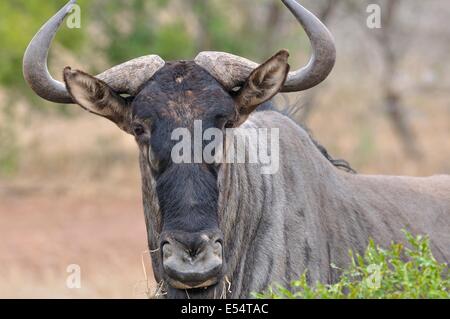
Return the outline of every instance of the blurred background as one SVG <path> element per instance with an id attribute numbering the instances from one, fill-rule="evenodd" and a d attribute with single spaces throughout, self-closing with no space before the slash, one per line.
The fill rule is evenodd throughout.
<path id="1" fill-rule="evenodd" d="M 37 98 L 25 84 L 22 76 L 21 61 L 28 42 L 43 23 L 65 4 L 65 0 L 2 0 L 0 7 L 0 297 L 49 297 L 78 298 L 111 297 L 144 298 L 154 289 L 146 244 L 137 153 L 133 138 L 123 133 L 108 121 L 91 115 L 74 105 L 54 105 Z M 338 50 L 337 65 L 329 79 L 308 92 L 277 97 L 279 105 L 294 105 L 298 106 L 297 119 L 306 125 L 333 156 L 345 159 L 360 173 L 425 176 L 450 173 L 450 27 L 450 2 L 443 0 L 302 0 L 301 3 L 319 16 L 335 36 Z M 283 47 L 290 50 L 292 68 L 306 64 L 310 51 L 308 39 L 289 11 L 278 0 L 78 0 L 81 10 L 81 28 L 70 29 L 64 25 L 58 34 L 49 58 L 51 73 L 60 80 L 63 67 L 67 65 L 93 73 L 138 56 L 156 53 L 166 60 L 191 59 L 201 50 L 220 50 L 244 56 L 261 62 Z M 70 263 L 81 266 L 81 289 L 67 289 L 67 267 Z M 373 3 L 381 5 L 381 29 L 367 28 L 368 5 Z"/>

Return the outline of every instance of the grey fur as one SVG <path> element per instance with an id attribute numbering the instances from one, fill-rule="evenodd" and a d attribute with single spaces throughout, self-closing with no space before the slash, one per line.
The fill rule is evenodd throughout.
<path id="1" fill-rule="evenodd" d="M 274 111 L 261 111 L 251 115 L 242 127 L 280 128 L 280 171 L 273 175 L 261 175 L 258 164 L 227 164 L 221 168 L 218 179 L 220 192 L 219 205 L 220 227 L 224 234 L 225 259 L 227 263 L 227 279 L 231 282 L 230 291 L 221 295 L 222 289 L 228 287 L 225 281 L 201 296 L 212 297 L 244 298 L 251 297 L 251 293 L 262 291 L 272 283 L 288 284 L 290 280 L 298 278 L 307 268 L 310 282 L 320 281 L 331 284 L 339 275 L 329 264 L 345 267 L 349 261 L 348 250 L 363 253 L 370 237 L 385 247 L 392 241 L 403 241 L 404 237 L 400 230 L 405 229 L 415 234 L 429 234 L 432 244 L 432 250 L 439 261 L 446 262 L 450 261 L 450 176 L 437 176 L 426 178 L 375 176 L 350 174 L 335 167 L 320 153 L 307 132 L 286 116 Z M 150 248 L 156 249 L 161 225 L 154 185 L 145 158 L 140 158 L 143 180 L 143 195 Z M 153 255 L 155 279 L 159 282 L 162 278 L 158 253 Z"/>

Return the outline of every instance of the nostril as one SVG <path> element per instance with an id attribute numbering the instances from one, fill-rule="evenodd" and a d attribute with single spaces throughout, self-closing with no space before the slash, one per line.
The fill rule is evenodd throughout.
<path id="1" fill-rule="evenodd" d="M 169 258 L 172 254 L 172 248 L 169 242 L 163 242 L 160 247 L 162 247 L 163 258 Z"/>
<path id="2" fill-rule="evenodd" d="M 219 238 L 215 240 L 214 245 L 215 248 L 223 248 L 223 239 L 221 238 Z"/>
<path id="3" fill-rule="evenodd" d="M 223 243 L 222 239 L 216 239 L 212 247 L 213 249 L 213 254 L 221 258 L 222 257 L 223 249 Z"/>
<path id="4" fill-rule="evenodd" d="M 165 240 L 161 242 L 160 247 L 163 248 L 166 244 L 170 244 L 169 241 Z"/>

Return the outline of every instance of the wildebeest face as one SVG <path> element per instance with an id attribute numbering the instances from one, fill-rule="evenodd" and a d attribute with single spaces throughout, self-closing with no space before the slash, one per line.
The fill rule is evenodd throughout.
<path id="1" fill-rule="evenodd" d="M 218 166 L 211 163 L 175 163 L 171 156 L 173 147 L 178 142 L 172 139 L 172 132 L 179 128 L 186 128 L 194 138 L 194 121 L 201 121 L 203 130 L 214 127 L 221 129 L 236 118 L 236 111 L 234 99 L 207 72 L 192 62 L 176 62 L 167 64 L 147 83 L 132 103 L 132 127 L 142 153 L 156 183 L 156 191 L 160 209 L 162 229 L 160 247 L 164 269 L 167 281 L 176 288 L 188 288 L 212 285 L 218 281 L 224 271 L 222 234 L 219 228 L 217 209 L 218 197 L 217 174 Z M 191 152 L 193 158 L 194 148 L 185 151 Z"/>
<path id="2" fill-rule="evenodd" d="M 179 128 L 185 128 L 194 135 L 195 121 L 201 121 L 202 132 L 210 128 L 222 129 L 240 125 L 256 107 L 274 96 L 282 87 L 289 69 L 287 62 L 288 55 L 287 51 L 281 51 L 252 72 L 247 80 L 239 90 L 229 92 L 205 70 L 193 62 L 179 62 L 167 63 L 143 86 L 135 97 L 124 98 L 117 94 L 103 82 L 82 72 L 66 68 L 64 74 L 66 85 L 74 100 L 83 107 L 96 114 L 106 117 L 114 122 L 125 131 L 134 135 L 139 146 L 145 169 L 142 173 L 155 182 L 160 211 L 160 247 L 163 275 L 172 287 L 185 289 L 211 286 L 222 278 L 225 268 L 223 238 L 222 232 L 219 228 L 218 203 L 219 192 L 217 180 L 219 163 L 196 162 L 179 163 L 172 160 L 172 150 L 177 141 L 172 139 L 172 132 Z M 195 153 L 193 148 L 189 152 Z"/>

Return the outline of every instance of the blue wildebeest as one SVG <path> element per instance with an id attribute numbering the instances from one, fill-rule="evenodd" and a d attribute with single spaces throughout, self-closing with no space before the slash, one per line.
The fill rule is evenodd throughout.
<path id="1" fill-rule="evenodd" d="M 155 278 L 170 298 L 221 297 L 245 298 L 273 283 L 285 284 L 298 277 L 307 269 L 310 281 L 334 282 L 338 275 L 332 264 L 342 267 L 348 262 L 348 250 L 362 252 L 371 237 L 382 245 L 402 240 L 401 229 L 430 234 L 433 251 L 439 260 L 448 261 L 450 257 L 450 176 L 437 176 L 428 178 L 365 176 L 341 170 L 345 163 L 336 161 L 301 127 L 288 117 L 274 110 L 270 101 L 278 92 L 298 92 L 314 87 L 326 78 L 334 66 L 335 48 L 333 39 L 326 27 L 312 14 L 294 0 L 281 0 L 305 29 L 312 45 L 313 53 L 308 65 L 298 70 L 289 72 L 288 53 L 283 49 L 261 65 L 240 57 L 220 52 L 202 52 L 192 61 L 166 62 L 156 55 L 144 56 L 114 67 L 96 76 L 66 67 L 64 71 L 64 84 L 53 79 L 47 69 L 47 55 L 53 38 L 75 1 L 71 1 L 44 25 L 32 40 L 24 56 L 24 76 L 33 90 L 44 99 L 59 103 L 75 103 L 87 110 L 110 120 L 127 133 L 134 135 L 139 149 L 143 197 L 149 249 L 153 251 L 152 260 Z M 192 129 L 195 120 L 202 120 L 203 129 L 250 128 L 279 128 L 279 168 L 275 174 L 261 174 L 259 163 L 174 163 L 170 152 L 174 145 L 170 132 L 180 127 Z M 258 141 L 251 139 L 249 145 Z"/>

